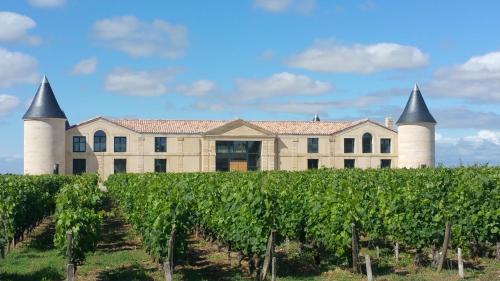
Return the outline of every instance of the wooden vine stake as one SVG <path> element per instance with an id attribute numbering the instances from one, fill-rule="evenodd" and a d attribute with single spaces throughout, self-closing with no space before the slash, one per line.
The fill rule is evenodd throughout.
<path id="1" fill-rule="evenodd" d="M 458 248 L 458 273 L 460 278 L 463 279 L 465 277 L 464 274 L 464 268 L 462 254 L 462 249 L 460 248 Z"/>
<path id="2" fill-rule="evenodd" d="M 67 257 L 66 261 L 67 277 L 67 281 L 74 281 L 75 273 L 75 267 L 73 263 L 72 262 L 72 242 L 73 240 L 72 233 L 69 229 L 66 233 L 67 246 L 66 257 Z"/>
<path id="3" fill-rule="evenodd" d="M 176 232 L 175 225 L 172 229 L 168 244 L 168 256 L 166 260 L 164 261 L 165 279 L 167 281 L 173 281 L 173 273 L 174 269 L 173 256 L 174 247 L 175 239 L 175 234 Z"/>
<path id="4" fill-rule="evenodd" d="M 379 246 L 376 246 L 376 258 L 379 259 L 380 257 L 380 250 Z"/>
<path id="5" fill-rule="evenodd" d="M 261 274 L 261 279 L 259 280 L 265 280 L 266 277 L 270 266 L 271 266 L 271 262 L 274 255 L 274 248 L 275 234 L 275 230 L 271 230 L 268 240 L 265 257 L 264 259 L 263 268 Z"/>
<path id="6" fill-rule="evenodd" d="M 397 242 L 396 241 L 394 250 L 395 252 L 395 257 L 396 261 L 399 261 L 399 242 Z"/>
<path id="7" fill-rule="evenodd" d="M 359 272 L 358 267 L 358 254 L 359 256 L 358 249 L 359 251 L 358 245 L 358 241 L 357 236 L 355 223 L 353 223 L 351 224 L 352 232 L 352 268 L 353 272 L 357 273 Z"/>
<path id="8" fill-rule="evenodd" d="M 367 279 L 369 281 L 373 281 L 373 277 L 371 265 L 371 260 L 369 255 L 367 254 L 365 254 L 365 261 L 366 265 Z"/>
<path id="9" fill-rule="evenodd" d="M 496 243 L 496 258 L 495 256 L 496 261 L 500 261 L 500 241 Z"/>
<path id="10" fill-rule="evenodd" d="M 277 272 L 276 265 L 276 258 L 274 255 L 272 258 L 272 272 L 271 281 L 275 281 L 276 279 L 276 270 Z"/>
<path id="11" fill-rule="evenodd" d="M 442 249 L 441 254 L 439 258 L 438 269 L 437 267 L 437 272 L 440 272 L 442 269 L 445 258 L 446 258 L 447 250 L 449 244 L 451 228 L 451 224 L 450 222 L 446 222 L 445 233 Z"/>

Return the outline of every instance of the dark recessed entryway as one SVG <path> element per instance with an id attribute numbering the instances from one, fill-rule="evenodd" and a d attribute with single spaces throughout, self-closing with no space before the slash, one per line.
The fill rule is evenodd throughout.
<path id="1" fill-rule="evenodd" d="M 216 171 L 255 171 L 260 170 L 261 141 L 216 141 Z"/>

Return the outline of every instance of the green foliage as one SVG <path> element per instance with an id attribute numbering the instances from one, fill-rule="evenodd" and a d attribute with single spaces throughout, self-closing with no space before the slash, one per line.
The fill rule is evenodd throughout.
<path id="1" fill-rule="evenodd" d="M 101 211 L 105 194 L 97 188 L 98 179 L 97 175 L 86 175 L 84 176 L 74 177 L 72 181 L 64 185 L 57 195 L 56 202 L 56 210 L 54 218 L 55 219 L 56 231 L 54 238 L 54 244 L 60 250 L 61 254 L 66 254 L 67 241 L 66 232 L 72 233 L 72 263 L 81 264 L 85 259 L 85 253 L 95 250 L 98 240 L 103 215 Z"/>
<path id="2" fill-rule="evenodd" d="M 123 174 L 110 176 L 106 185 L 125 213 L 127 218 L 142 236 L 145 244 L 154 256 L 163 257 L 168 253 L 166 248 L 171 229 L 175 225 L 179 232 L 178 243 L 183 243 L 183 238 L 191 227 L 201 228 L 213 238 L 230 245 L 248 256 L 264 254 L 268 233 L 275 228 L 279 237 L 308 241 L 341 257 L 345 257 L 351 242 L 351 223 L 355 224 L 361 235 L 372 241 L 392 241 L 417 250 L 442 243 L 445 221 L 451 221 L 453 225 L 453 242 L 467 248 L 471 239 L 481 244 L 494 243 L 499 240 L 500 214 L 500 168 L 473 167 L 452 169 L 440 168 L 434 169 L 324 170 L 294 172 L 278 171 L 268 172 L 228 173 L 150 174 Z"/>
<path id="3" fill-rule="evenodd" d="M 54 197 L 58 190 L 66 183 L 70 181 L 70 177 L 47 175 L 49 176 L 26 176 L 6 175 L 0 177 L 0 247 L 2 247 L 10 240 L 14 238 L 17 240 L 25 231 L 33 229 L 45 216 L 53 212 L 55 207 L 55 202 Z"/>

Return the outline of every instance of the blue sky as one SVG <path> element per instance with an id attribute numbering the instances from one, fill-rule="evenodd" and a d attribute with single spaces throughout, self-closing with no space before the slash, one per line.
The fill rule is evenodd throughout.
<path id="1" fill-rule="evenodd" d="M 482 163 L 500 164 L 500 33 L 499 1 L 477 1 L 469 5 L 464 1 L 369 1 L 275 0 L 221 1 L 33 0 L 2 0 L 0 7 L 0 128 L 3 136 L 0 140 L 0 172 L 22 172 L 23 136 L 22 116 L 35 92 L 43 74 L 47 75 L 61 106 L 72 124 L 97 116 L 175 119 L 264 119 L 309 120 L 316 112 L 325 120 L 369 118 L 381 122 L 385 116 L 399 117 L 414 83 L 418 83 L 430 109 L 437 121 L 437 162 L 447 165 Z"/>

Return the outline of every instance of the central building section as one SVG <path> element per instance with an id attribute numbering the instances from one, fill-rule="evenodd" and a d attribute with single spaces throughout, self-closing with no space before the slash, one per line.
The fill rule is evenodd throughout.
<path id="1" fill-rule="evenodd" d="M 260 160 L 261 156 L 261 141 L 216 141 L 216 171 L 256 171 L 261 170 Z"/>
<path id="2" fill-rule="evenodd" d="M 210 130 L 203 134 L 203 139 L 202 158 L 204 159 L 202 167 L 202 171 L 248 171 L 271 170 L 275 170 L 276 154 L 275 149 L 277 136 L 276 134 L 261 127 L 241 119 L 237 119 Z"/>

